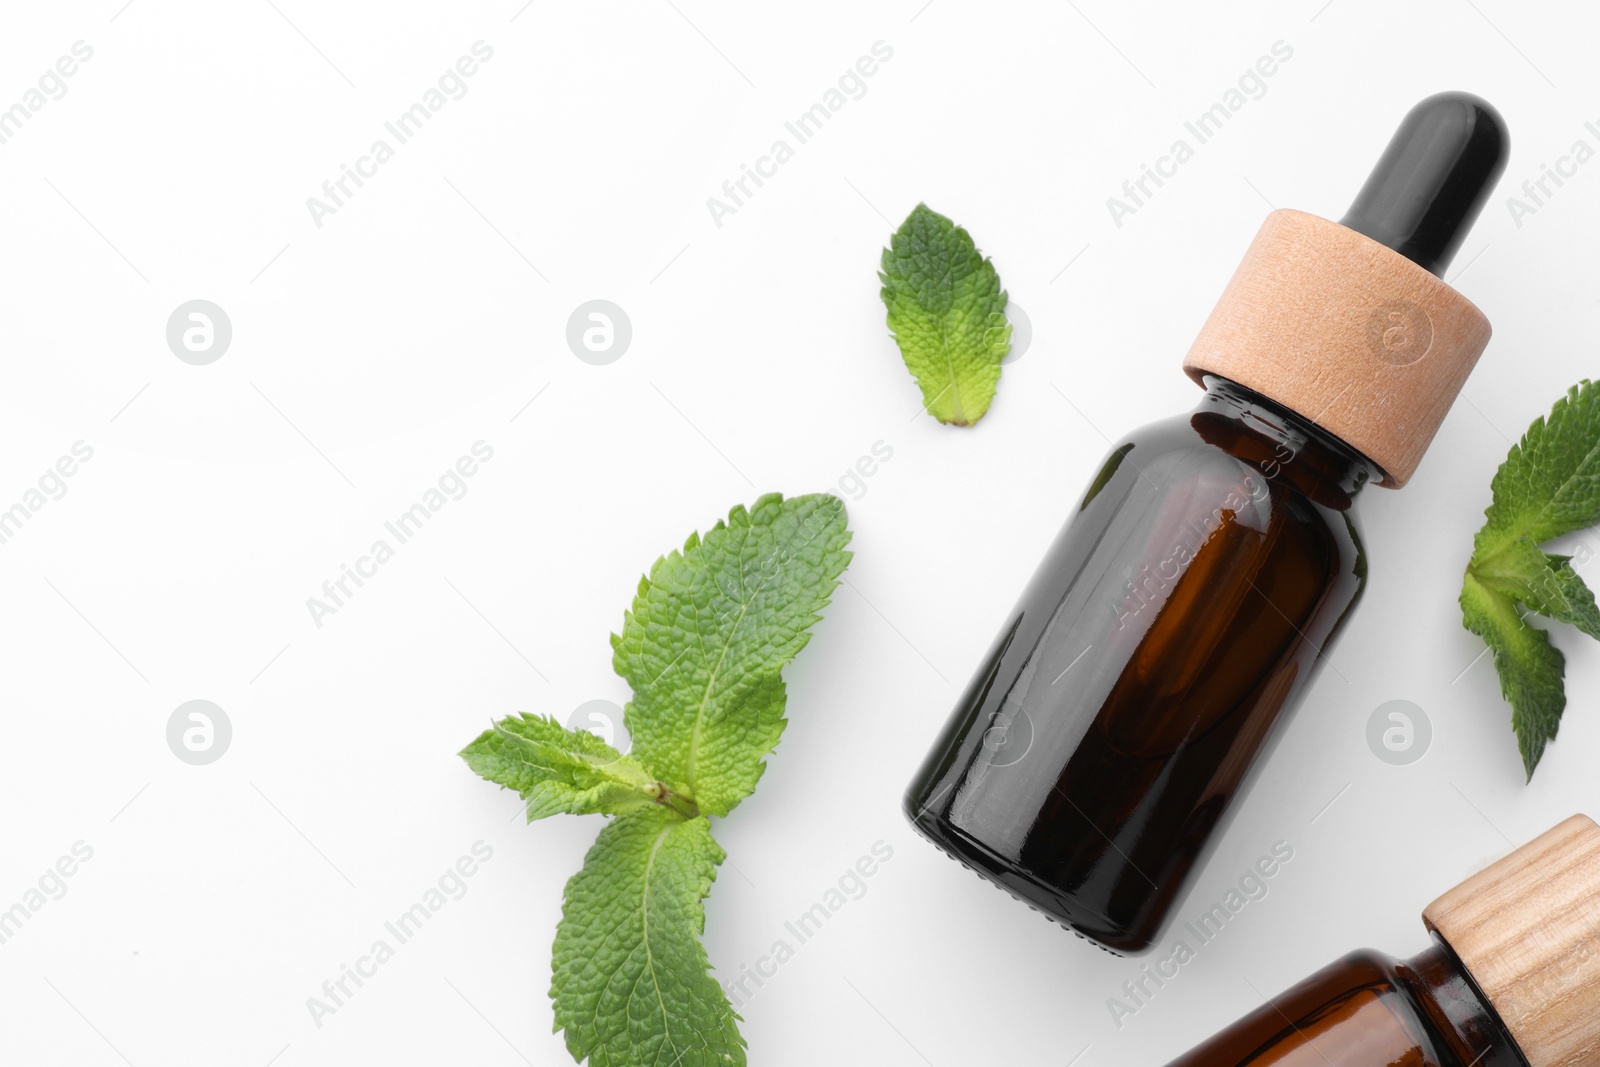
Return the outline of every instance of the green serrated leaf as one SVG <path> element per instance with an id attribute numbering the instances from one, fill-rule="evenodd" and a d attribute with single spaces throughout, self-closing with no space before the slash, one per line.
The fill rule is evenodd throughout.
<path id="1" fill-rule="evenodd" d="M 967 231 L 920 203 L 892 236 L 890 245 L 882 254 L 880 278 L 888 323 L 906 365 L 921 389 L 924 408 L 942 423 L 960 425 L 975 424 L 991 406 L 1012 331 L 1004 313 L 1008 300 L 992 263 L 979 252 Z"/>
<path id="2" fill-rule="evenodd" d="M 699 939 L 704 925 L 703 903 L 725 854 L 712 838 L 705 817 L 686 820 L 659 808 L 620 816 L 604 828 L 585 858 L 583 869 L 568 882 L 554 945 L 554 973 L 550 992 L 555 1008 L 555 1023 L 575 1060 L 599 1067 L 744 1067 L 745 1043 L 737 1028 L 738 1017 L 709 971 L 709 962 Z"/>
<path id="3" fill-rule="evenodd" d="M 618 814 L 659 803 L 665 790 L 636 760 L 622 754 L 590 732 L 569 730 L 553 719 L 526 713 L 502 719 L 459 753 L 475 773 L 488 780 L 518 792 L 527 802 L 528 822 L 559 813 L 584 814 Z"/>
<path id="4" fill-rule="evenodd" d="M 634 689 L 626 714 L 635 757 L 676 792 L 693 799 L 702 813 L 724 815 L 754 788 L 784 727 L 785 688 L 780 672 L 809 641 L 808 629 L 819 617 L 849 559 L 845 504 L 826 493 L 787 499 L 771 493 L 748 510 L 738 506 L 702 538 L 693 534 L 682 549 L 658 560 L 641 584 L 620 634 L 612 636 L 614 668 Z"/>
<path id="5" fill-rule="evenodd" d="M 1466 628 L 1482 638 L 1492 651 L 1503 695 L 1513 708 L 1512 723 L 1526 774 L 1530 780 L 1548 741 L 1555 738 L 1565 703 L 1563 682 L 1564 656 L 1550 642 L 1547 633 L 1526 623 L 1512 598 L 1482 583 L 1469 570 L 1460 598 Z"/>
<path id="6" fill-rule="evenodd" d="M 1554 405 L 1548 418 L 1536 419 L 1496 473 L 1492 483 L 1493 498 L 1484 525 L 1475 538 L 1474 561 L 1486 562 L 1521 538 L 1538 545 L 1562 535 L 1600 523 L 1600 388 L 1584 379 Z"/>

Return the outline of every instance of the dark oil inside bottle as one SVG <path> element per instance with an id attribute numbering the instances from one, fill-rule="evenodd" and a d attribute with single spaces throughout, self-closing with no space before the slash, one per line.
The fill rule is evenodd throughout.
<path id="1" fill-rule="evenodd" d="M 1367 461 L 1298 416 L 1233 383 L 1209 376 L 1206 396 L 1194 413 L 1144 428 L 1113 451 L 1027 588 L 907 792 L 904 808 L 918 831 L 976 871 L 1055 919 L 1116 951 L 1138 952 L 1150 946 L 1274 734 L 1280 718 L 1301 696 L 1363 586 L 1366 569 L 1352 499 L 1375 471 Z"/>
<path id="2" fill-rule="evenodd" d="M 1172 1067 L 1528 1067 L 1525 1059 L 1495 1012 L 1446 944 L 1436 938 L 1432 949 L 1403 962 L 1374 952 L 1352 953 L 1285 992 L 1168 1065 Z"/>

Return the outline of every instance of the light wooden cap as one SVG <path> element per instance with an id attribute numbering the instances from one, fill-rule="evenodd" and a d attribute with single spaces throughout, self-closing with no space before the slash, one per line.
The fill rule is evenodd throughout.
<path id="1" fill-rule="evenodd" d="M 1423 911 L 1424 921 L 1449 944 L 1493 1006 L 1532 1067 L 1595 1067 L 1600 1064 L 1600 828 L 1585 815 L 1575 815 L 1441 896 Z"/>
<path id="2" fill-rule="evenodd" d="M 1196 382 L 1213 373 L 1259 393 L 1313 421 L 1371 460 L 1383 473 L 1381 484 L 1396 489 L 1408 481 L 1491 336 L 1486 316 L 1450 286 L 1395 251 L 1349 228 L 1304 212 L 1278 209 L 1269 215 L 1185 359 L 1184 369 Z"/>

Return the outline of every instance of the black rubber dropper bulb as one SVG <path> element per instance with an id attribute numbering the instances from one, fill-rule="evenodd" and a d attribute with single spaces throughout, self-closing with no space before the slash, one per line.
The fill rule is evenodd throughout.
<path id="1" fill-rule="evenodd" d="M 1424 99 L 1408 112 L 1341 223 L 1393 249 L 1435 275 L 1442 276 L 1506 165 L 1510 140 L 1502 118 L 1488 102 L 1465 92 L 1444 92 Z"/>

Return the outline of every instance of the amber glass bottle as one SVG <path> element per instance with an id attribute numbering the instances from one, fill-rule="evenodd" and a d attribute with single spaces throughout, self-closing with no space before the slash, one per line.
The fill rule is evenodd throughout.
<path id="1" fill-rule="evenodd" d="M 1439 899 L 1423 913 L 1434 934 L 1431 948 L 1404 962 L 1370 951 L 1353 953 L 1297 985 L 1170 1064 L 1174 1067 L 1591 1067 L 1600 1062 L 1600 828 L 1584 816 L 1574 816 Z"/>
<path id="2" fill-rule="evenodd" d="M 1352 504 L 1364 484 L 1404 485 L 1488 340 L 1488 323 L 1476 308 L 1438 278 L 1504 167 L 1507 140 L 1496 113 L 1479 99 L 1454 92 L 1430 98 L 1411 110 L 1342 224 L 1287 210 L 1271 214 L 1184 363 L 1206 394 L 1193 413 L 1140 430 L 1111 452 L 1004 625 L 905 795 L 905 811 L 918 831 L 965 864 L 1067 926 L 1119 952 L 1150 946 L 1289 712 L 1309 685 L 1362 589 L 1367 567 Z"/>
<path id="3" fill-rule="evenodd" d="M 1528 1067 L 1516 1044 L 1449 948 L 1436 938 L 1432 948 L 1404 962 L 1372 951 L 1354 952 L 1302 982 L 1198 1048 L 1170 1063 L 1171 1067 Z"/>
<path id="4" fill-rule="evenodd" d="M 1352 504 L 1374 471 L 1367 461 L 1310 424 L 1238 385 L 1210 376 L 1205 397 L 1193 414 L 1150 426 L 1113 451 L 1010 617 L 934 750 L 944 758 L 929 762 L 911 788 L 908 812 L 918 829 L 1028 902 L 1118 951 L 1144 948 L 1247 773 L 1250 754 L 1260 749 L 1283 708 L 1308 684 L 1328 643 L 1361 591 L 1366 569 Z"/>

